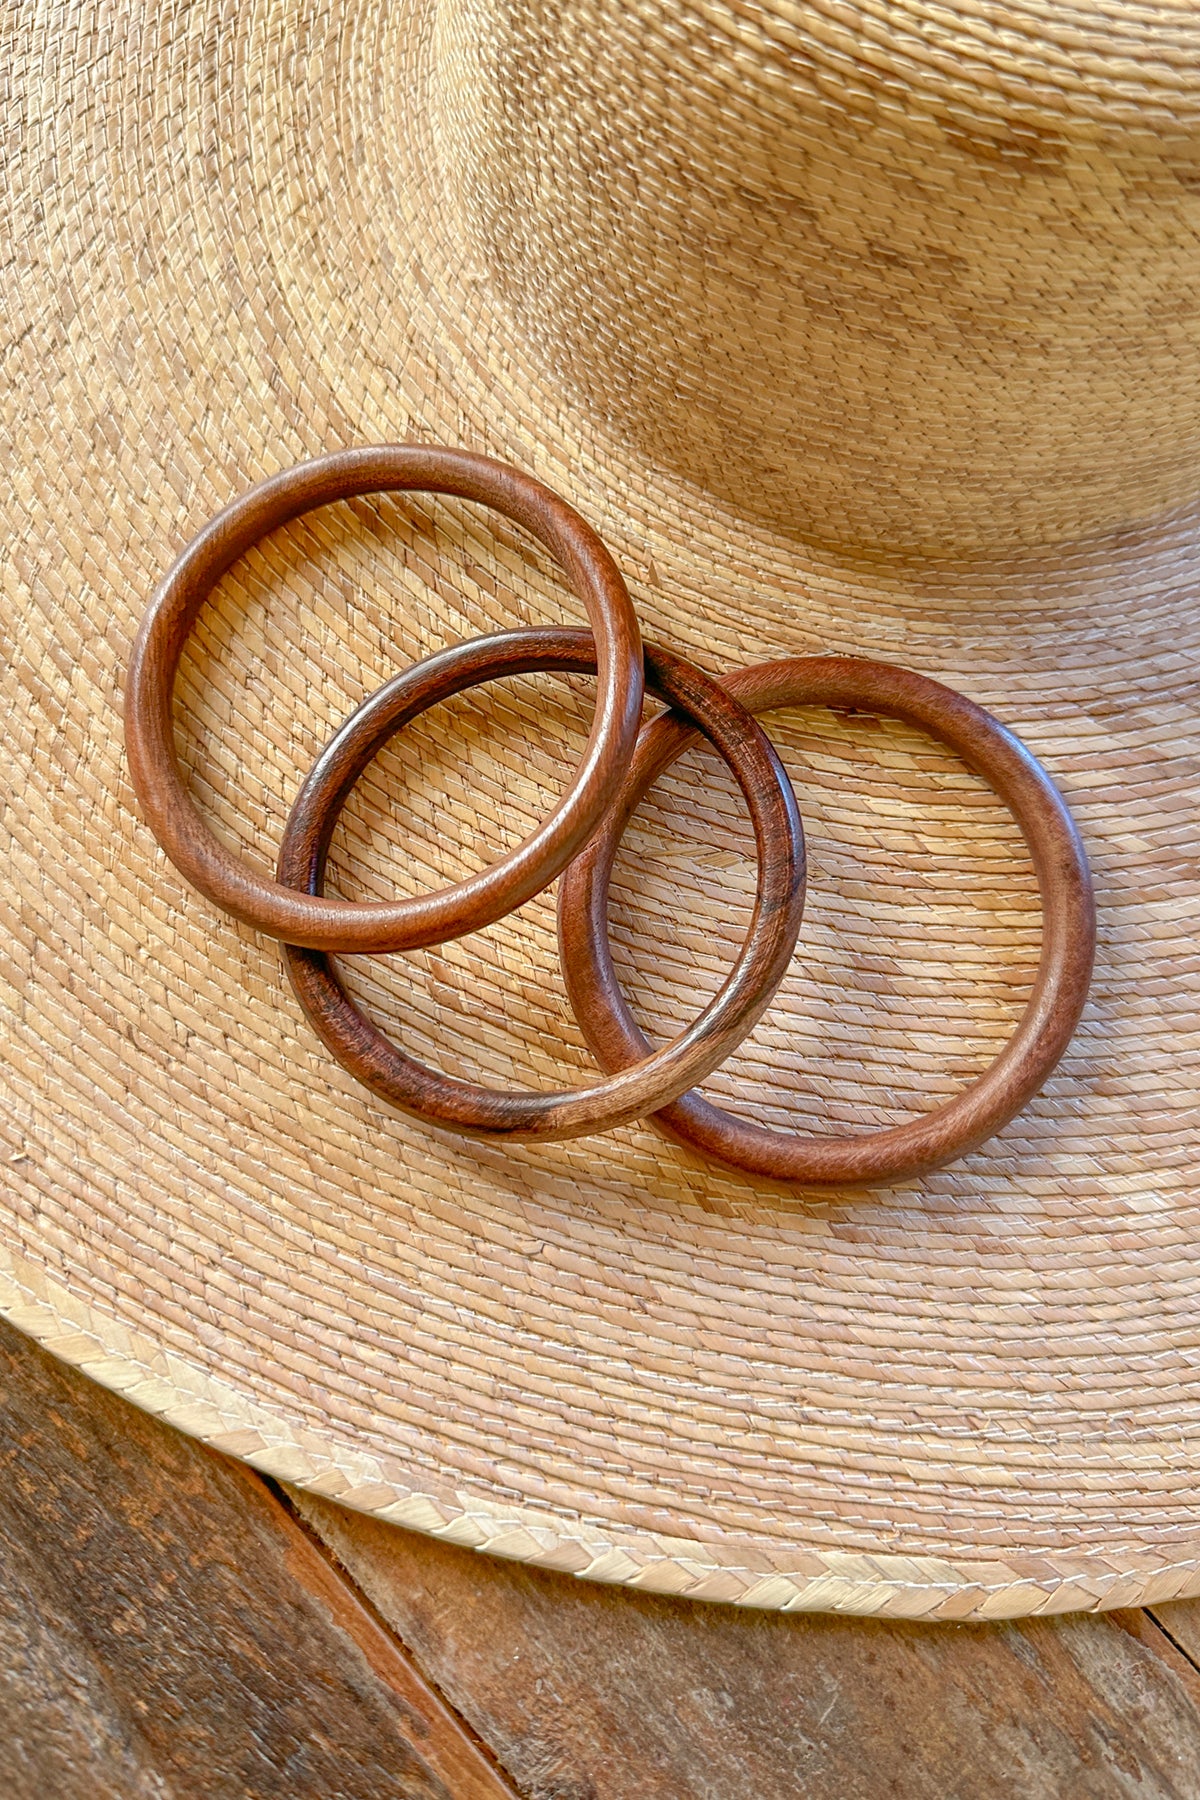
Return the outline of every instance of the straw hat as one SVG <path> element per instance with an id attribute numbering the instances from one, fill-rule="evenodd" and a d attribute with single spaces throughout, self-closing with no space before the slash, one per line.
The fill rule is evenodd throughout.
<path id="1" fill-rule="evenodd" d="M 958 1618 L 1120 1605 L 1200 1591 L 1200 909 L 1197 442 L 1200 437 L 1200 19 L 1192 7 L 1050 1 L 422 0 L 81 4 L 11 9 L 7 28 L 4 565 L 8 744 L 2 1285 L 7 1315 L 95 1378 L 259 1468 L 425 1532 L 599 1579 L 758 1605 Z M 1091 999 L 1075 1041 L 1041 1096 L 998 1136 L 952 1168 L 890 1189 L 807 1192 L 743 1180 L 637 1123 L 605 1137 L 505 1148 L 421 1128 L 356 1085 L 321 1047 L 286 986 L 279 948 L 191 893 L 135 814 L 122 751 L 121 687 L 137 618 L 177 549 L 225 502 L 270 472 L 340 446 L 407 439 L 470 446 L 535 473 L 596 526 L 627 579 L 645 632 L 713 670 L 819 649 L 900 662 L 970 694 L 1024 737 L 1067 794 L 1092 858 L 1101 938 Z M 901 724 L 817 709 L 770 716 L 808 827 L 811 884 L 800 950 L 770 1012 L 705 1091 L 778 1127 L 861 1132 L 932 1107 L 986 1066 L 1015 1026 L 1039 951 L 1037 889 L 1014 822 L 949 752 Z M 452 638 L 581 615 L 547 555 L 513 526 L 467 504 L 395 495 L 326 507 L 275 533 L 234 567 L 203 614 L 179 684 L 180 741 L 199 805 L 231 844 L 270 867 L 294 791 L 329 733 L 385 677 Z M 479 689 L 424 717 L 364 778 L 335 840 L 333 891 L 366 899 L 425 891 L 491 859 L 547 815 L 588 733 L 590 685 L 550 675 Z M 625 839 L 612 906 L 621 975 L 646 1028 L 661 1039 L 694 1014 L 732 961 L 755 887 L 748 822 L 727 771 L 697 753 L 658 783 Z M 439 949 L 340 965 L 373 1016 L 426 1061 L 497 1083 L 577 1086 L 595 1071 L 562 989 L 549 891 L 497 926 Z"/>

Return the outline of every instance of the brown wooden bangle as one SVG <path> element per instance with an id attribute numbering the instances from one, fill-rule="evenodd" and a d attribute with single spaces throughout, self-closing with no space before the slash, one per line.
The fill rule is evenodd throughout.
<path id="1" fill-rule="evenodd" d="M 327 955 L 311 949 L 284 947 L 288 970 L 301 1005 L 326 1045 L 351 1073 L 386 1100 L 423 1120 L 476 1136 L 549 1140 L 605 1131 L 659 1107 L 716 1067 L 760 1017 L 791 959 L 803 910 L 804 838 L 791 787 L 767 735 L 721 684 L 668 650 L 645 645 L 645 681 L 652 691 L 682 712 L 729 762 L 745 796 L 754 826 L 759 866 L 757 899 L 743 949 L 723 987 L 693 1024 L 669 1044 L 589 1088 L 568 1092 L 498 1092 L 430 1069 L 398 1048 L 353 1004 Z M 515 631 L 454 646 L 395 678 L 371 696 L 331 740 L 306 779 L 285 828 L 278 866 L 279 881 L 319 894 L 332 833 L 349 793 L 367 765 L 400 726 L 436 702 L 489 679 L 535 671 L 596 672 L 596 651 L 590 632 L 565 628 Z M 619 835 L 637 802 L 622 791 L 615 803 Z"/>
<path id="2" fill-rule="evenodd" d="M 159 586 L 143 619 L 131 658 L 125 690 L 127 752 L 132 779 L 145 819 L 175 865 L 194 887 L 236 918 L 292 943 L 345 952 L 387 952 L 443 942 L 493 923 L 549 885 L 596 826 L 621 782 L 639 729 L 643 687 L 639 628 L 623 578 L 601 540 L 573 508 L 538 481 L 500 462 L 463 450 L 409 444 L 372 446 L 341 451 L 274 475 L 231 503 L 193 538 Z M 390 490 L 434 492 L 481 502 L 529 529 L 556 558 L 585 606 L 596 640 L 598 687 L 592 731 L 572 785 L 551 817 L 494 865 L 438 893 L 381 903 L 357 903 L 296 893 L 231 854 L 204 822 L 190 798 L 178 764 L 172 718 L 173 690 L 182 650 L 203 602 L 228 568 L 264 535 L 315 507 L 367 493 Z"/>
<path id="3" fill-rule="evenodd" d="M 1073 1033 L 1086 998 L 1094 956 L 1095 916 L 1088 862 L 1070 813 L 1046 772 L 1016 737 L 985 711 L 946 687 L 903 669 L 865 660 L 821 656 L 759 665 L 723 677 L 726 687 L 754 714 L 785 706 L 829 704 L 891 715 L 919 726 L 954 749 L 1010 806 L 1032 855 L 1043 904 L 1042 951 L 1033 993 L 1015 1034 L 985 1074 L 946 1105 L 902 1126 L 850 1138 L 786 1134 L 754 1125 L 690 1093 L 654 1116 L 668 1135 L 742 1172 L 787 1182 L 846 1185 L 895 1182 L 939 1167 L 976 1147 L 1015 1115 L 1046 1081 Z M 614 814 L 565 873 L 559 889 L 559 926 L 565 976 L 574 1011 L 601 1066 L 614 1071 L 645 1056 L 651 1045 L 638 1026 L 618 985 L 607 934 L 608 890 L 622 826 Z M 672 715 L 663 715 L 643 731 L 621 799 L 624 814 L 694 738 Z"/>

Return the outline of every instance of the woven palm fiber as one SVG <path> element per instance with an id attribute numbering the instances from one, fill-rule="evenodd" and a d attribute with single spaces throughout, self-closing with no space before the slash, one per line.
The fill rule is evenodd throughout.
<path id="1" fill-rule="evenodd" d="M 95 1378 L 259 1468 L 420 1530 L 585 1576 L 754 1605 L 960 1619 L 1122 1605 L 1200 1591 L 1200 775 L 1197 440 L 1200 435 L 1200 17 L 1192 5 L 876 0 L 404 0 L 82 0 L 9 8 L 4 56 L 5 739 L 3 1309 Z M 1041 1096 L 991 1143 L 941 1173 L 888 1190 L 808 1193 L 740 1181 L 635 1124 L 605 1138 L 507 1149 L 458 1141 L 387 1111 L 322 1053 L 284 983 L 279 950 L 190 893 L 135 816 L 121 752 L 121 682 L 137 617 L 174 552 L 226 500 L 268 472 L 342 444 L 410 439 L 468 445 L 530 469 L 599 528 L 629 581 L 645 631 L 714 670 L 788 653 L 853 652 L 907 664 L 965 691 L 1021 734 L 1064 787 L 1095 872 L 1101 940 L 1091 1001 L 1073 1045 Z M 1012 820 L 949 753 L 898 723 L 815 710 L 768 718 L 806 815 L 812 876 L 800 951 L 771 1011 L 705 1091 L 777 1126 L 863 1131 L 934 1105 L 987 1065 L 1021 1014 L 1040 939 L 1034 878 Z M 452 638 L 580 614 L 533 541 L 469 505 L 393 496 L 329 507 L 277 533 L 231 571 L 203 615 L 179 684 L 180 742 L 198 801 L 232 845 L 270 868 L 294 791 L 329 732 L 383 678 Z M 362 783 L 335 840 L 330 891 L 372 898 L 424 890 L 480 865 L 547 815 L 587 736 L 588 683 L 532 676 L 478 691 L 426 716 Z M 750 830 L 730 779 L 698 752 L 659 784 L 625 838 L 612 907 L 621 977 L 652 1037 L 677 1031 L 718 984 L 743 933 L 755 881 Z M 412 956 L 343 961 L 356 994 L 414 1054 L 482 1080 L 574 1086 L 593 1068 L 560 986 L 551 892 L 480 935 Z"/>

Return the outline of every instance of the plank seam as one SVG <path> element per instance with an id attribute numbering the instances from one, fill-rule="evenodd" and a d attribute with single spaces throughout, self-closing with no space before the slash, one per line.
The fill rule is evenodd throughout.
<path id="1" fill-rule="evenodd" d="M 523 1791 L 517 1788 L 509 1771 L 501 1765 L 493 1749 L 480 1735 L 446 1694 L 412 1646 L 382 1613 L 336 1552 L 312 1527 L 294 1503 L 285 1486 L 273 1477 L 258 1470 L 250 1469 L 251 1478 L 261 1484 L 284 1510 L 293 1524 L 356 1602 L 390 1640 L 396 1643 L 421 1680 L 440 1703 L 463 1736 L 484 1759 L 500 1783 L 512 1794 L 514 1800 L 529 1800 Z"/>
<path id="2" fill-rule="evenodd" d="M 1200 1662 L 1168 1627 L 1153 1609 L 1148 1607 L 1144 1609 L 1147 1616 L 1157 1628 L 1168 1640 L 1190 1666 L 1200 1674 Z"/>

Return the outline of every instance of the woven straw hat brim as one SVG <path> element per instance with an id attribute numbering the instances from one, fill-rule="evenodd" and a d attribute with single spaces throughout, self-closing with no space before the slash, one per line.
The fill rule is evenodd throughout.
<path id="1" fill-rule="evenodd" d="M 918 573 L 821 556 L 648 462 L 521 349 L 521 335 L 463 249 L 421 102 L 431 30 L 425 5 L 201 4 L 12 13 L 9 171 L 3 547 L 7 779 L 0 1262 L 6 1316 L 103 1383 L 260 1469 L 425 1532 L 592 1578 L 753 1605 L 961 1619 L 1127 1604 L 1200 1591 L 1200 985 L 1198 516 L 1076 547 Z M 272 470 L 342 444 L 412 438 L 467 444 L 524 466 L 566 495 L 603 534 L 628 578 L 645 630 L 713 669 L 820 648 L 896 660 L 959 687 L 1019 731 L 1063 786 L 1086 838 L 1096 880 L 1101 942 L 1092 998 L 1076 1040 L 1045 1092 L 996 1139 L 950 1170 L 885 1192 L 800 1194 L 747 1184 L 635 1126 L 601 1139 L 502 1149 L 423 1129 L 378 1104 L 324 1055 L 287 990 L 278 949 L 189 892 L 136 818 L 121 751 L 122 670 L 146 596 L 182 541 L 232 495 Z M 800 954 L 770 1013 L 706 1091 L 781 1128 L 862 1130 L 937 1103 L 986 1065 L 1018 1018 L 1038 954 L 1037 888 L 1014 826 L 978 780 L 907 727 L 813 711 L 769 719 L 808 823 L 812 880 Z M 331 729 L 394 670 L 451 638 L 579 613 L 532 542 L 467 506 L 392 498 L 329 508 L 279 533 L 232 571 L 204 615 L 181 681 L 180 737 L 200 802 L 229 840 L 269 865 L 296 786 Z M 542 818 L 587 735 L 588 686 L 541 678 L 483 691 L 430 715 L 362 786 L 335 843 L 335 889 L 374 898 L 455 878 Z M 728 967 L 753 895 L 753 853 L 736 790 L 711 758 L 682 762 L 639 814 L 619 864 L 613 927 L 627 988 L 656 1038 L 688 1018 Z M 354 964 L 354 990 L 418 1055 L 490 1081 L 576 1085 L 592 1066 L 562 994 L 550 893 L 497 927 L 441 950 Z"/>

